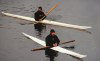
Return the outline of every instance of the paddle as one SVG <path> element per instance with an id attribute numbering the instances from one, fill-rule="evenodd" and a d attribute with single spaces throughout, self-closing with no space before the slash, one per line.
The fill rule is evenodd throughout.
<path id="1" fill-rule="evenodd" d="M 51 13 L 51 11 L 52 11 L 62 2 L 59 2 L 51 8 L 46 14 L 47 15 Z"/>
<path id="2" fill-rule="evenodd" d="M 51 12 L 52 11 L 62 2 L 59 2 L 56 4 L 51 8 L 49 10 L 46 14 L 47 17 Z M 45 16 L 41 19 L 40 19 L 41 21 L 44 17 L 45 19 Z"/>
<path id="3" fill-rule="evenodd" d="M 47 47 L 38 48 L 30 50 L 33 51 L 44 50 L 47 48 L 53 48 L 49 46 L 45 46 Z M 71 41 L 64 42 L 59 44 L 60 45 L 72 42 L 76 41 L 75 40 L 71 40 Z"/>

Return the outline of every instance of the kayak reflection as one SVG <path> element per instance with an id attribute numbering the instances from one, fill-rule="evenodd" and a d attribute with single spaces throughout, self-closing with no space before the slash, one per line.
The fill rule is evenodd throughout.
<path id="1" fill-rule="evenodd" d="M 53 50 L 49 48 L 47 48 L 46 47 L 45 52 L 46 57 L 50 58 L 50 61 L 54 61 L 54 58 L 58 56 L 58 52 Z"/>
<path id="2" fill-rule="evenodd" d="M 37 32 L 36 31 L 37 36 L 41 36 L 44 29 L 45 30 L 46 29 L 46 25 L 41 23 L 36 23 L 38 24 L 34 24 L 34 27 Z"/>

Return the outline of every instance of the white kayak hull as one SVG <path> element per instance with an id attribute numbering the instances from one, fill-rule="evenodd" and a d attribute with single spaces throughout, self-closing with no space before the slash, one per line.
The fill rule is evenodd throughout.
<path id="1" fill-rule="evenodd" d="M 39 23 L 37 22 L 41 23 L 54 25 L 61 26 L 74 29 L 80 30 L 84 30 L 89 28 L 93 28 L 92 27 L 88 26 L 83 26 L 75 25 L 64 23 L 53 21 L 47 20 L 39 21 L 35 21 L 35 19 L 33 18 L 24 16 L 18 15 L 13 14 L 9 13 L 2 12 L 2 14 L 13 17 L 26 20 L 34 22 L 35 22 Z"/>
<path id="2" fill-rule="evenodd" d="M 85 55 L 84 55 L 77 53 L 74 52 L 60 47 L 59 46 L 51 48 L 52 49 L 62 53 L 66 53 L 66 54 L 80 58 L 83 58 L 87 56 Z M 46 47 L 46 45 L 45 41 L 39 39 L 35 37 L 29 35 L 25 33 L 22 33 L 23 35 L 27 37 L 41 45 L 45 47 Z"/>

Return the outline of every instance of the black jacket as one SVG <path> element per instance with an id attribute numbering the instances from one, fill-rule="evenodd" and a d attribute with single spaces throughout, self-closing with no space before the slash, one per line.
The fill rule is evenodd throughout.
<path id="1" fill-rule="evenodd" d="M 57 43 L 58 45 L 60 42 L 60 41 L 56 35 L 52 36 L 53 35 L 49 35 L 47 36 L 45 42 L 46 40 L 46 46 L 54 47 L 53 46 L 53 44 Z"/>
<path id="2" fill-rule="evenodd" d="M 46 18 L 46 14 L 45 16 L 44 12 L 40 11 L 36 11 L 38 12 L 35 12 L 34 17 L 36 21 L 39 21 L 39 19 L 43 19 L 42 20 Z"/>

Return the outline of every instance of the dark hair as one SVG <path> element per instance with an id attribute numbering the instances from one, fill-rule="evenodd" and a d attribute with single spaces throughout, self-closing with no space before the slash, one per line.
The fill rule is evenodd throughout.
<path id="1" fill-rule="evenodd" d="M 56 30 L 52 29 L 51 28 L 50 33 L 55 32 L 55 31 Z"/>
<path id="2" fill-rule="evenodd" d="M 42 10 L 42 7 L 40 6 L 37 8 Z"/>

